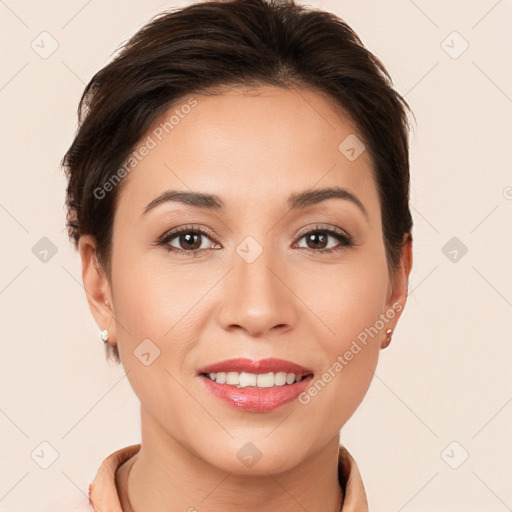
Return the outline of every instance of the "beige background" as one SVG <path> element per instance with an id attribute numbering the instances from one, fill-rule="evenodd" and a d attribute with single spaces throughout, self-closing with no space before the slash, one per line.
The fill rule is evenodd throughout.
<path id="1" fill-rule="evenodd" d="M 512 508 L 512 384 L 511 380 L 512 246 L 512 176 L 510 170 L 512 87 L 510 26 L 512 17 L 512 0 L 444 1 L 425 0 L 359 1 L 312 0 L 307 4 L 333 11 L 346 20 L 390 70 L 399 91 L 407 97 L 418 120 L 411 141 L 412 194 L 415 246 L 408 305 L 389 348 L 382 352 L 379 367 L 365 400 L 342 432 L 342 441 L 355 457 L 366 485 L 371 512 L 406 511 L 504 511 Z M 72 138 L 76 124 L 75 109 L 84 86 L 117 47 L 156 12 L 190 2 L 83 0 L 43 2 L 0 0 L 0 38 L 3 64 L 0 69 L 1 151 L 0 224 L 1 234 L 0 305 L 3 342 L 0 361 L 0 512 L 42 510 L 52 496 L 86 490 L 102 459 L 114 450 L 141 440 L 138 403 L 120 366 L 105 363 L 103 348 L 82 288 L 80 263 L 64 232 L 64 177 L 58 165 Z M 46 236 L 58 251 L 44 262 L 32 250 Z M 56 461 L 46 470 L 37 465 L 51 462 L 51 449 L 39 446 L 45 440 L 59 453 Z M 459 465 L 467 451 L 470 457 L 456 470 L 449 466 Z M 455 59 L 467 40 L 468 49 Z M 43 57 L 57 43 L 56 52 Z M 461 243 L 469 250 L 462 256 Z"/>

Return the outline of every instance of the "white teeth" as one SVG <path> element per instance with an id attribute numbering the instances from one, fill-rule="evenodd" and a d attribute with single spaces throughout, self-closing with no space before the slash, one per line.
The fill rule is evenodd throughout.
<path id="1" fill-rule="evenodd" d="M 239 387 L 256 386 L 257 384 L 257 376 L 254 374 L 243 372 L 241 374 L 240 372 Z"/>
<path id="2" fill-rule="evenodd" d="M 257 377 L 257 387 L 261 387 L 266 388 L 273 387 L 275 384 L 275 380 L 274 373 L 270 372 L 272 373 L 262 374 L 258 374 Z"/>
<path id="3" fill-rule="evenodd" d="M 277 372 L 274 377 L 276 386 L 281 386 L 286 384 L 286 373 L 284 372 Z"/>
<path id="4" fill-rule="evenodd" d="M 224 383 L 231 385 L 239 385 L 240 378 L 240 374 L 236 372 L 227 372 L 226 377 L 226 382 Z"/>
<path id="5" fill-rule="evenodd" d="M 289 385 L 302 380 L 302 375 L 295 375 L 294 373 L 278 372 L 273 372 L 262 374 L 256 374 L 244 372 L 217 372 L 207 374 L 210 380 L 223 384 L 226 384 L 238 387 L 253 387 L 268 388 L 276 386 L 280 386 Z"/>
<path id="6" fill-rule="evenodd" d="M 295 380 L 295 374 L 291 373 L 292 374 L 286 374 L 286 383 L 288 384 L 292 384 Z"/>

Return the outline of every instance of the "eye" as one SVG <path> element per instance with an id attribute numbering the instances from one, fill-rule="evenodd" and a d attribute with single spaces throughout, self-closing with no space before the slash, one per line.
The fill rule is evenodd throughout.
<path id="1" fill-rule="evenodd" d="M 210 248 L 214 248 L 212 241 L 213 234 L 202 228 L 198 228 L 194 226 L 186 226 L 174 229 L 162 236 L 157 245 L 162 245 L 166 247 L 169 252 L 187 253 L 193 256 L 199 255 L 204 250 Z M 210 240 L 210 243 L 206 243 L 206 239 Z"/>
<path id="2" fill-rule="evenodd" d="M 318 225 L 312 230 L 308 231 L 300 236 L 300 240 L 306 239 L 307 247 L 301 247 L 304 249 L 318 253 L 330 253 L 352 247 L 355 245 L 352 239 L 348 234 L 337 228 L 329 227 L 325 227 Z M 337 240 L 338 244 L 334 243 L 329 245 L 329 238 Z"/>
<path id="3" fill-rule="evenodd" d="M 176 228 L 164 234 L 157 242 L 158 245 L 165 246 L 168 252 L 180 253 L 195 256 L 199 256 L 204 251 L 208 249 L 215 249 L 220 247 L 213 242 L 214 234 L 207 229 L 195 226 L 188 225 L 178 228 Z M 352 247 L 355 245 L 351 236 L 338 228 L 318 225 L 298 236 L 300 240 L 305 239 L 307 247 L 298 245 L 301 249 L 315 253 L 329 253 Z M 329 239 L 337 241 L 337 243 L 329 244 Z"/>

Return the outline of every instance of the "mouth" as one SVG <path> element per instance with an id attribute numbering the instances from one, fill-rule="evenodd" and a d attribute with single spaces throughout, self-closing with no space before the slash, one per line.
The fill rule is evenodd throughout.
<path id="1" fill-rule="evenodd" d="M 273 358 L 269 358 L 258 360 L 254 360 L 247 358 L 234 358 L 209 365 L 198 370 L 198 374 L 214 382 L 240 388 L 249 387 L 266 388 L 292 385 L 301 381 L 301 380 L 313 375 L 312 370 L 296 363 L 286 360 Z"/>
<path id="2" fill-rule="evenodd" d="M 197 373 L 205 385 L 207 390 L 222 401 L 241 410 L 252 412 L 269 412 L 293 402 L 311 384 L 314 374 L 311 369 L 287 360 L 272 358 L 257 360 L 246 358 L 236 358 L 215 363 L 199 369 Z"/>

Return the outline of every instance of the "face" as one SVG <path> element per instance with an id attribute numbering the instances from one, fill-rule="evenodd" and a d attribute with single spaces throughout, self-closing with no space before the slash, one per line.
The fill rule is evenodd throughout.
<path id="1" fill-rule="evenodd" d="M 237 454 L 249 441 L 264 455 L 250 473 L 266 473 L 293 467 L 334 438 L 362 400 L 370 384 L 386 329 L 394 328 L 405 303 L 406 283 L 404 272 L 389 276 L 383 242 L 380 203 L 369 154 L 353 144 L 358 131 L 326 97 L 310 91 L 264 87 L 248 91 L 232 91 L 213 96 L 195 95 L 176 104 L 142 140 L 137 151 L 141 158 L 125 179 L 114 220 L 111 280 L 104 291 L 114 318 L 108 331 L 117 343 L 130 382 L 141 403 L 144 421 L 209 464 L 230 472 L 248 472 Z M 252 366 L 222 363 L 239 357 L 257 362 L 271 357 L 282 361 L 271 366 Z M 205 194 L 216 198 L 186 197 L 155 201 L 168 191 Z M 300 381 L 280 386 L 263 375 L 278 372 L 277 383 Z M 335 194 L 300 195 L 325 189 L 338 190 Z M 237 388 L 236 377 L 245 370 L 242 381 L 250 387 Z M 220 379 L 215 383 L 202 373 L 206 369 Z M 110 322 L 103 316 L 101 329 Z M 221 367 L 206 368 L 219 362 Z"/>

